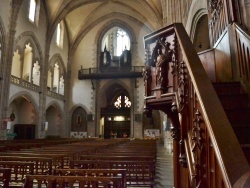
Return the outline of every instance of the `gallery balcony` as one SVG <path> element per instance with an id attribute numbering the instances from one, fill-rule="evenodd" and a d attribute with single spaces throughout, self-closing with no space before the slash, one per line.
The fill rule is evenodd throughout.
<path id="1" fill-rule="evenodd" d="M 123 78 L 137 78 L 142 77 L 142 73 L 144 66 L 111 66 L 107 67 L 97 67 L 85 69 L 80 69 L 78 73 L 78 78 L 79 80 L 88 79 L 104 79 Z"/>

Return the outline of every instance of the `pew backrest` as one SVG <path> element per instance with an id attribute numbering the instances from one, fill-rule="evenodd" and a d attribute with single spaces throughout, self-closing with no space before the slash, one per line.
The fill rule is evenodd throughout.
<path id="1" fill-rule="evenodd" d="M 27 174 L 34 174 L 34 163 L 30 162 L 18 161 L 0 161 L 0 168 L 7 168 L 11 169 L 11 177 L 9 181 L 10 181 L 10 185 L 13 184 L 18 184 L 23 183 L 24 179 L 25 178 Z"/>
<path id="2" fill-rule="evenodd" d="M 124 187 L 126 187 L 126 170 L 124 169 L 53 169 L 52 171 L 52 175 L 69 176 L 83 176 L 87 177 L 91 176 L 96 177 L 121 177 L 122 181 L 123 188 Z"/>
<path id="3" fill-rule="evenodd" d="M 88 187 L 97 188 L 101 187 L 106 188 L 112 188 L 110 187 L 117 188 L 125 188 L 123 187 L 122 186 L 122 182 L 121 177 L 94 177 L 74 176 L 66 176 L 46 175 L 27 175 L 26 178 L 23 188 L 31 188 L 35 187 L 40 188 L 45 187 L 50 188 L 55 187 L 66 188 L 80 187 L 78 188 Z"/>
<path id="4" fill-rule="evenodd" d="M 51 174 L 52 172 L 52 160 L 51 158 L 39 157 L 24 157 L 6 156 L 0 156 L 0 161 L 17 161 L 30 162 L 34 163 L 34 174 Z"/>
<path id="5" fill-rule="evenodd" d="M 0 168 L 0 187 L 7 188 L 9 187 L 9 185 L 11 174 L 11 169 L 9 168 Z"/>

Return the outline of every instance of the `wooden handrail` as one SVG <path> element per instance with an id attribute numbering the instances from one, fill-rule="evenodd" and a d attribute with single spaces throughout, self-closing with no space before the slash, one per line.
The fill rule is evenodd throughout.
<path id="1" fill-rule="evenodd" d="M 231 187 L 243 174 L 250 170 L 250 168 L 231 126 L 212 85 L 200 61 L 194 48 L 191 48 L 192 44 L 184 28 L 181 24 L 174 24 L 176 35 L 179 42 L 180 47 L 183 54 L 183 58 L 195 92 L 199 101 L 203 116 L 203 119 L 206 125 L 211 140 L 215 151 L 216 156 L 224 177 L 224 182 L 227 187 Z"/>
<path id="2" fill-rule="evenodd" d="M 218 97 L 206 73 L 185 29 L 181 23 L 176 23 L 169 26 L 147 36 L 144 39 L 146 51 L 146 67 L 144 73 L 145 95 L 145 109 L 156 109 L 161 110 L 169 115 L 170 111 L 165 102 L 162 96 L 168 93 L 175 93 L 175 97 L 172 98 L 173 102 L 171 109 L 178 113 L 178 119 L 180 124 L 178 140 L 180 144 L 180 148 L 176 151 L 178 156 L 181 156 L 180 160 L 182 164 L 186 161 L 189 174 L 189 179 L 190 187 L 221 187 L 222 184 L 226 187 L 233 187 L 239 179 L 241 179 L 250 171 L 250 167 L 246 159 L 239 143 L 226 115 Z M 171 59 L 168 59 L 168 68 L 167 75 L 168 81 L 166 85 L 157 83 L 157 79 L 156 50 L 163 47 L 165 39 L 171 44 Z M 181 176 L 185 173 L 178 172 L 177 176 Z M 171 84 L 171 89 L 168 88 Z M 176 186 L 181 188 L 181 185 Z M 181 170 L 177 163 L 177 166 Z M 183 179 L 181 177 L 176 178 Z"/>

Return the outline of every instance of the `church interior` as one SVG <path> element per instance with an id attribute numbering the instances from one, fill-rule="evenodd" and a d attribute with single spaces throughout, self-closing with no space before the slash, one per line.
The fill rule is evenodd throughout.
<path id="1" fill-rule="evenodd" d="M 68 166 L 79 167 L 75 159 L 76 152 L 79 160 L 100 159 L 97 154 L 84 158 L 87 152 L 101 153 L 111 148 L 116 151 L 123 163 L 127 160 L 132 164 L 136 160 L 148 160 L 147 169 L 155 159 L 149 158 L 156 153 L 155 142 L 160 143 L 167 147 L 171 144 L 173 163 L 173 188 L 196 187 L 205 188 L 250 187 L 250 19 L 250 0 L 87 0 L 1 0 L 0 5 L 0 117 L 1 124 L 0 135 L 0 175 L 5 160 L 1 153 L 21 146 L 22 152 L 17 155 L 24 160 L 29 145 L 33 143 L 32 147 L 45 147 L 43 156 L 54 156 L 48 146 L 55 144 L 54 150 L 59 154 L 67 149 L 67 157 L 62 158 Z M 125 187 L 124 182 L 109 178 L 108 180 L 90 180 L 96 182 L 102 182 L 102 186 Z M 103 161 L 103 165 L 117 157 L 109 155 Z M 36 177 L 30 176 L 27 180 L 27 188 L 32 186 L 30 182 Z M 133 157 L 132 151 L 149 156 Z M 67 181 L 89 181 L 72 177 Z M 18 157 L 8 153 L 8 159 Z M 66 144 L 64 149 L 59 148 L 59 144 Z M 66 187 L 72 184 L 63 182 Z M 153 187 L 151 183 L 146 186 Z M 99 186 L 94 184 L 89 187 Z"/>

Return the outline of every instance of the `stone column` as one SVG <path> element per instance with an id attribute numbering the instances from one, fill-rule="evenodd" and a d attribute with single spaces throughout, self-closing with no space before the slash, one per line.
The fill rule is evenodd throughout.
<path id="1" fill-rule="evenodd" d="M 11 72 L 13 53 L 15 36 L 16 32 L 16 24 L 21 4 L 22 4 L 23 0 L 12 0 L 10 4 L 11 4 L 11 9 L 9 21 L 8 31 L 6 36 L 5 39 L 2 44 L 4 45 L 3 52 L 2 51 L 3 56 L 1 68 L 1 76 L 3 79 L 1 80 L 0 107 L 1 114 L 0 118 L 0 122 L 2 122 L 2 118 L 6 117 L 7 113 L 8 102 L 9 96 L 9 91 L 11 80 Z M 1 130 L 1 127 L 0 129 L 0 139 L 6 139 L 6 130 Z"/>

